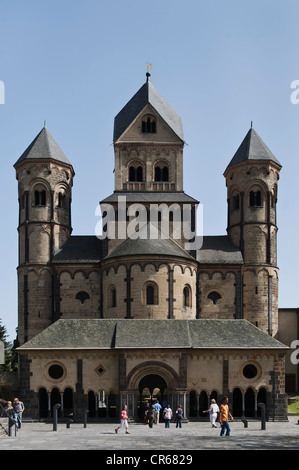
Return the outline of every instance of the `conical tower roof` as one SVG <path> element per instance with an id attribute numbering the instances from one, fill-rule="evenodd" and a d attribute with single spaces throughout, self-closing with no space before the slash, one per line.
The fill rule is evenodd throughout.
<path id="1" fill-rule="evenodd" d="M 67 165 L 72 166 L 70 162 L 56 142 L 45 125 L 42 129 L 32 142 L 17 161 L 15 164 L 15 166 L 22 162 L 26 160 L 32 160 L 49 159 L 57 161 L 63 163 Z"/>
<path id="2" fill-rule="evenodd" d="M 248 160 L 263 160 L 272 161 L 281 166 L 279 162 L 263 141 L 254 129 L 251 127 L 245 137 L 228 166 L 229 166 Z"/>
<path id="3" fill-rule="evenodd" d="M 147 74 L 147 81 L 116 116 L 114 122 L 114 131 L 113 142 L 117 141 L 119 138 L 132 122 L 147 104 L 151 104 L 161 117 L 182 141 L 184 141 L 183 128 L 181 119 L 164 98 L 156 89 L 149 80 L 149 74 Z"/>

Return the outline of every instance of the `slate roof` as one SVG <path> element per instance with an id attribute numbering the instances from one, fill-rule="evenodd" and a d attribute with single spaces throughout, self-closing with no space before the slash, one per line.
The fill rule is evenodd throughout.
<path id="1" fill-rule="evenodd" d="M 197 250 L 196 254 L 196 258 L 200 263 L 215 264 L 243 264 L 243 259 L 242 254 L 240 249 L 234 244 L 229 236 L 224 235 L 222 236 L 203 236 L 203 243 L 201 249 Z"/>
<path id="2" fill-rule="evenodd" d="M 147 104 L 151 104 L 161 117 L 182 141 L 184 141 L 183 129 L 181 119 L 164 98 L 148 80 L 137 92 L 116 116 L 114 122 L 114 129 L 113 142 L 117 141 L 119 138 L 132 122 Z"/>
<path id="3" fill-rule="evenodd" d="M 66 320 L 60 319 L 17 349 L 20 352 L 30 350 L 91 350 L 106 349 L 110 350 L 135 349 L 254 349 L 288 350 L 288 347 L 263 332 L 246 320 L 223 320 L 209 319 L 187 320 L 171 320 L 99 319 L 70 319 Z"/>
<path id="4" fill-rule="evenodd" d="M 261 160 L 272 161 L 276 163 L 281 166 L 279 162 L 263 141 L 254 129 L 251 127 L 245 137 L 228 166 L 248 160 Z"/>
<path id="5" fill-rule="evenodd" d="M 56 263 L 62 262 L 75 263 L 81 262 L 82 263 L 98 262 L 102 260 L 107 254 L 107 239 L 101 240 L 94 236 L 71 236 L 61 248 L 61 249 L 56 252 L 53 258 L 53 262 Z"/>
<path id="6" fill-rule="evenodd" d="M 147 224 L 143 226 L 139 232 L 139 238 L 134 239 L 128 238 L 109 254 L 106 259 L 124 256 L 145 255 L 154 255 L 178 257 L 188 258 L 190 260 L 195 259 L 177 243 L 172 238 L 161 238 L 161 233 L 158 229 L 158 238 L 155 239 L 151 238 L 151 224 Z"/>
<path id="7" fill-rule="evenodd" d="M 70 162 L 56 142 L 45 125 L 43 128 L 28 147 L 15 164 L 16 165 L 25 160 L 30 159 L 49 159 L 58 161 L 71 166 Z"/>
<path id="8" fill-rule="evenodd" d="M 95 236 L 71 236 L 61 248 L 57 250 L 53 258 L 53 263 L 96 263 L 105 259 L 109 259 L 117 257 L 139 255 L 157 255 L 164 256 L 181 257 L 193 260 L 194 258 L 177 243 L 170 238 L 162 239 L 159 232 L 159 239 L 153 239 L 149 238 L 126 239 L 112 252 L 108 256 L 108 239 L 101 240 Z M 204 236 L 201 249 L 196 251 L 196 260 L 202 264 L 243 264 L 243 258 L 240 250 L 231 240 L 229 236 Z"/>
<path id="9" fill-rule="evenodd" d="M 101 203 L 117 203 L 119 196 L 126 197 L 126 202 L 131 203 L 153 203 L 157 204 L 168 203 L 198 203 L 199 201 L 181 191 L 179 192 L 164 192 L 146 191 L 142 192 L 136 191 L 115 191 L 109 196 L 101 201 Z"/>

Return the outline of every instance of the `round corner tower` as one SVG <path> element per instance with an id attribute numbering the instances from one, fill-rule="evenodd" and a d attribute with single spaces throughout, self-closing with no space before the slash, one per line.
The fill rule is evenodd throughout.
<path id="1" fill-rule="evenodd" d="M 22 344 L 43 330 L 53 322 L 55 305 L 53 296 L 54 288 L 54 273 L 51 264 L 52 256 L 65 242 L 71 234 L 71 195 L 74 172 L 72 166 L 55 141 L 45 125 L 41 131 L 14 165 L 18 182 L 19 214 L 18 232 L 19 238 L 18 287 L 18 341 Z"/>
<path id="2" fill-rule="evenodd" d="M 281 165 L 252 127 L 251 127 L 224 173 L 226 180 L 228 208 L 228 224 L 227 231 L 232 240 L 240 249 L 243 255 L 242 278 L 242 299 L 243 317 L 271 336 L 276 336 L 278 327 L 278 278 L 277 255 L 277 216 L 276 211 L 279 174 L 281 169 Z"/>

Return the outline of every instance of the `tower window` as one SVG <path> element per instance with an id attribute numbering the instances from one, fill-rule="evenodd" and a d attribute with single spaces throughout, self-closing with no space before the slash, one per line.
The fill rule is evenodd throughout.
<path id="1" fill-rule="evenodd" d="M 44 190 L 35 190 L 34 195 L 35 206 L 45 206 L 46 204 L 46 191 Z"/>
<path id="2" fill-rule="evenodd" d="M 156 133 L 156 121 L 154 117 L 152 116 L 145 116 L 142 121 L 142 133 Z"/>
<path id="3" fill-rule="evenodd" d="M 66 195 L 60 192 L 58 195 L 58 207 L 63 208 L 65 209 L 66 207 Z"/>
<path id="4" fill-rule="evenodd" d="M 262 200 L 261 191 L 250 191 L 249 198 L 249 206 L 252 207 L 262 207 Z"/>
<path id="5" fill-rule="evenodd" d="M 232 202 L 232 211 L 238 210 L 240 207 L 240 199 L 239 195 L 235 195 L 234 197 L 233 195 Z"/>
<path id="6" fill-rule="evenodd" d="M 169 170 L 168 166 L 155 165 L 155 182 L 160 182 L 160 181 L 164 182 L 168 182 L 169 180 Z"/>
<path id="7" fill-rule="evenodd" d="M 131 165 L 129 168 L 129 181 L 132 182 L 142 182 L 143 180 L 143 169 L 141 165 L 137 166 Z"/>

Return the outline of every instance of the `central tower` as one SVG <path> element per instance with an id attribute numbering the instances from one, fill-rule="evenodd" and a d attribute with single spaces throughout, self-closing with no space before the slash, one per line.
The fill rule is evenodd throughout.
<path id="1" fill-rule="evenodd" d="M 117 204 L 120 196 L 125 197 L 126 209 L 136 207 L 130 212 L 133 218 L 138 210 L 136 204 L 141 204 L 146 208 L 147 214 L 144 222 L 152 221 L 149 214 L 153 205 L 160 206 L 158 228 L 162 228 L 160 222 L 167 220 L 169 236 L 175 239 L 183 247 L 183 229 L 174 236 L 174 217 L 179 217 L 181 223 L 183 215 L 184 205 L 188 204 L 190 211 L 190 228 L 194 227 L 195 208 L 198 202 L 184 193 L 183 188 L 183 158 L 184 138 L 181 118 L 178 115 L 150 82 L 150 74 L 147 73 L 145 83 L 115 117 L 113 138 L 115 165 L 115 189 L 113 194 L 100 203 L 108 203 L 114 206 L 115 213 L 120 217 Z M 124 239 L 119 237 L 117 233 L 115 239 L 109 241 L 109 252 L 113 251 Z M 128 209 L 125 218 L 129 223 Z"/>
<path id="2" fill-rule="evenodd" d="M 150 82 L 150 75 L 148 72 L 146 82 L 118 114 L 115 118 L 114 127 L 115 177 L 115 191 L 183 191 L 183 155 L 184 139 L 181 119 Z"/>

